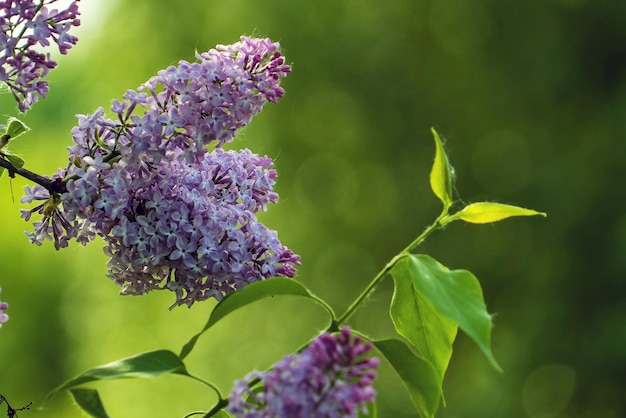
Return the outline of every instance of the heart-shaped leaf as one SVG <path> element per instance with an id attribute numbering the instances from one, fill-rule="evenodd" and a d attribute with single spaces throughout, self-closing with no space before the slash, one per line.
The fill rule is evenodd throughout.
<path id="1" fill-rule="evenodd" d="M 395 286 L 390 309 L 390 315 L 396 331 L 413 345 L 425 360 L 429 362 L 437 373 L 439 387 L 443 386 L 443 381 L 453 350 L 453 343 L 457 333 L 458 327 L 456 323 L 436 310 L 430 301 L 415 287 L 415 283 L 406 272 L 401 272 L 401 267 L 391 271 Z"/>
<path id="2" fill-rule="evenodd" d="M 407 280 L 412 282 L 416 291 L 425 297 L 439 313 L 457 323 L 460 328 L 476 342 L 489 361 L 497 370 L 501 370 L 492 353 L 490 346 L 492 320 L 486 309 L 480 284 L 474 275 L 466 270 L 450 270 L 432 258 L 426 255 L 414 255 L 410 254 L 401 259 L 392 269 L 392 275 L 400 280 Z"/>

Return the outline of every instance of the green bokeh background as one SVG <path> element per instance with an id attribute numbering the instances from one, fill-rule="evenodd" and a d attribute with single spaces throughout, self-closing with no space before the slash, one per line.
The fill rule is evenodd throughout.
<path id="1" fill-rule="evenodd" d="M 23 118 L 33 130 L 13 145 L 36 173 L 51 173 L 64 164 L 76 113 L 90 113 L 145 81 L 158 70 L 218 44 L 235 42 L 241 34 L 267 36 L 280 42 L 294 70 L 284 83 L 287 94 L 277 105 L 268 105 L 233 145 L 274 157 L 280 175 L 277 188 L 282 200 L 261 217 L 303 259 L 298 278 L 341 312 L 381 267 L 440 213 L 439 203 L 429 190 L 428 175 L 434 152 L 429 130 L 432 125 L 446 138 L 460 196 L 466 202 L 489 200 L 516 204 L 548 212 L 549 218 L 523 218 L 486 226 L 454 224 L 425 243 L 421 249 L 451 268 L 469 268 L 482 282 L 489 311 L 496 314 L 492 348 L 506 373 L 496 373 L 464 334 L 459 336 L 444 388 L 447 404 L 437 417 L 617 418 L 626 416 L 626 283 L 626 223 L 624 191 L 626 140 L 626 2 L 603 0 L 401 0 L 379 1 L 316 0 L 216 1 L 198 0 L 84 0 L 80 42 L 50 75 L 50 94 Z M 32 400 L 37 408 L 50 388 L 88 368 L 140 352 L 163 348 L 176 351 L 203 325 L 214 303 L 169 311 L 172 295 L 156 293 L 140 297 L 121 297 L 107 274 L 101 243 L 55 251 L 49 242 L 41 248 L 30 245 L 22 232 L 31 228 L 18 217 L 24 180 L 0 182 L 0 299 L 9 302 L 11 319 L 0 331 L 0 391 L 16 407 Z M 233 315 L 203 336 L 188 360 L 189 370 L 228 391 L 233 381 L 254 368 L 263 369 L 326 326 L 323 310 L 301 299 L 279 298 L 257 304 Z M 177 375 L 146 381 L 128 380 L 96 384 L 112 417 L 180 417 L 193 410 L 207 410 L 215 399 L 202 385 Z M 388 280 L 352 320 L 352 325 L 376 338 L 393 335 L 387 311 L 392 289 Z M 377 385 L 380 417 L 415 417 L 409 398 L 389 368 L 383 365 Z M 44 409 L 21 412 L 20 417 L 80 417 L 65 394 L 53 399 Z M 6 93 L 0 99 L 3 114 L 16 115 L 15 105 Z"/>

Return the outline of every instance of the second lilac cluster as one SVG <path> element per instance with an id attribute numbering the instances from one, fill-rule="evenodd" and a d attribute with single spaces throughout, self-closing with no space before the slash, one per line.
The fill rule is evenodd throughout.
<path id="1" fill-rule="evenodd" d="M 242 37 L 240 42 L 197 54 L 197 63 L 181 62 L 160 72 L 137 90 L 129 90 L 122 101 L 114 101 L 111 109 L 116 115 L 116 119 L 107 119 L 102 108 L 90 115 L 78 115 L 78 125 L 72 131 L 74 144 L 70 149 L 70 165 L 51 177 L 59 192 L 38 185 L 27 189 L 23 202 L 43 201 L 22 215 L 27 219 L 35 212 L 44 216 L 34 223 L 36 231 L 28 234 L 32 242 L 39 244 L 45 239 L 54 239 L 56 248 L 66 247 L 72 238 L 84 244 L 99 235 L 106 240 L 105 252 L 110 256 L 109 276 L 122 287 L 125 294 L 142 294 L 155 289 L 168 289 L 176 293 L 176 306 L 214 297 L 218 299 L 252 282 L 275 276 L 293 277 L 300 258 L 280 243 L 276 233 L 258 221 L 255 214 L 277 200 L 278 196 L 273 190 L 277 175 L 271 159 L 246 151 L 224 151 L 220 146 L 232 140 L 238 129 L 246 125 L 265 103 L 275 101 L 284 94 L 279 82 L 290 70 L 276 44 L 269 40 Z M 210 143 L 216 147 L 211 153 L 206 148 Z"/>
<path id="2" fill-rule="evenodd" d="M 267 372 L 254 372 L 247 375 L 243 380 L 237 381 L 229 397 L 228 411 L 239 418 L 267 418 L 274 417 L 297 418 L 334 418 L 357 417 L 361 409 L 364 413 L 366 404 L 374 401 L 376 393 L 371 384 L 377 375 L 375 370 L 379 363 L 377 358 L 369 358 L 364 355 L 373 347 L 370 343 L 352 335 L 350 328 L 344 327 L 338 335 L 325 333 L 319 336 L 300 354 L 286 356 Z M 252 389 L 256 382 L 262 383 L 262 389 L 258 390 Z"/>
<path id="3" fill-rule="evenodd" d="M 78 6 L 78 1 L 73 1 L 67 8 L 60 10 L 49 8 L 58 0 L 2 0 L 0 4 L 0 46 L 0 82 L 5 82 L 17 101 L 21 112 L 26 112 L 41 95 L 44 99 L 48 90 L 48 85 L 44 78 L 50 70 L 56 67 L 57 63 L 51 59 L 50 54 L 42 52 L 40 48 L 49 46 L 52 42 L 56 44 L 60 53 L 65 54 L 77 42 L 77 38 L 69 34 L 69 30 L 74 26 L 80 25 Z"/>

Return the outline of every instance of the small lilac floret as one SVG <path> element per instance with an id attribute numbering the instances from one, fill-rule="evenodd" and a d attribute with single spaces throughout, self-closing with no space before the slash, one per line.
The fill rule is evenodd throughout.
<path id="1" fill-rule="evenodd" d="M 350 328 L 344 326 L 337 335 L 325 333 L 316 338 L 301 354 L 287 355 L 267 372 L 252 372 L 242 380 L 236 382 L 230 395 L 227 411 L 240 418 L 264 418 L 269 417 L 304 418 L 324 417 L 329 418 L 357 417 L 360 411 L 367 413 L 366 404 L 374 401 L 376 393 L 371 384 L 377 375 L 375 370 L 379 363 L 378 359 L 365 357 L 373 345 L 352 334 Z"/>
<path id="2" fill-rule="evenodd" d="M 65 184 L 65 193 L 51 194 L 41 186 L 27 188 L 23 202 L 44 201 L 21 215 L 28 220 L 34 212 L 44 216 L 34 223 L 35 231 L 27 234 L 33 243 L 39 244 L 46 239 L 53 239 L 57 249 L 65 247 L 72 238 L 84 244 L 97 236 L 104 237 L 110 278 L 122 287 L 122 293 L 137 295 L 158 289 L 169 289 L 176 294 L 175 306 L 213 298 L 218 299 L 253 282 L 276 276 L 294 277 L 301 258 L 281 244 L 276 233 L 258 221 L 256 213 L 278 200 L 278 194 L 273 189 L 277 176 L 271 159 L 246 150 L 226 151 L 221 148 L 260 111 L 265 103 L 274 101 L 284 94 L 278 82 L 291 70 L 278 50 L 279 45 L 268 40 L 242 37 L 240 42 L 197 55 L 198 62 L 190 63 L 185 61 L 161 71 L 137 90 L 128 90 L 121 101 L 114 99 L 111 109 L 116 116 L 109 119 L 102 108 L 90 115 L 78 115 L 78 125 L 72 129 L 74 145 L 70 147 L 69 166 L 50 177 Z M 209 153 L 207 145 L 212 145 L 216 148 Z"/>
<path id="3" fill-rule="evenodd" d="M 64 10 L 52 9 L 48 8 L 58 0 L 9 0 L 0 2 L 0 46 L 0 80 L 8 86 L 18 103 L 19 111 L 26 112 L 40 97 L 45 98 L 48 91 L 48 84 L 44 79 L 50 70 L 56 67 L 57 63 L 51 59 L 50 54 L 36 49 L 36 47 L 48 47 L 53 41 L 61 54 L 66 54 L 71 47 L 77 43 L 77 38 L 69 34 L 71 27 L 80 25 L 78 6 L 78 0 L 74 1 Z"/>
<path id="4" fill-rule="evenodd" d="M 0 301 L 0 327 L 2 327 L 2 324 L 8 321 L 9 320 L 9 316 L 5 312 L 8 308 L 8 304 L 5 302 Z M 1 287 L 0 289 L 0 294 L 1 292 Z"/>

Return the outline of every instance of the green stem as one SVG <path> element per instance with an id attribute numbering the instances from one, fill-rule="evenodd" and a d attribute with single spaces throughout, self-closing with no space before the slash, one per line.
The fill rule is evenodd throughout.
<path id="1" fill-rule="evenodd" d="M 208 418 L 213 416 L 219 411 L 228 406 L 228 400 L 224 399 L 220 399 L 216 405 L 203 416 L 204 418 Z"/>
<path id="2" fill-rule="evenodd" d="M 180 373 L 204 384 L 214 390 L 219 398 L 220 398 L 221 400 L 222 396 L 219 390 L 215 385 L 196 376 L 186 373 Z"/>
<path id="3" fill-rule="evenodd" d="M 206 413 L 202 412 L 194 412 L 186 416 L 190 416 L 199 414 L 203 414 L 204 417 L 211 417 L 219 411 L 228 405 L 228 400 L 223 398 L 221 393 L 219 389 L 213 384 L 189 373 L 186 371 L 176 373 L 189 377 L 202 383 L 213 389 L 217 395 L 218 399 L 217 403 L 211 410 Z"/>
<path id="4" fill-rule="evenodd" d="M 398 261 L 410 253 L 415 248 L 421 244 L 426 238 L 436 230 L 442 227 L 441 221 L 447 214 L 447 210 L 444 210 L 438 218 L 429 226 L 413 241 L 404 249 L 390 260 L 361 293 L 355 300 L 339 318 L 336 323 L 342 324 L 351 317 L 361 304 L 384 278 Z"/>

